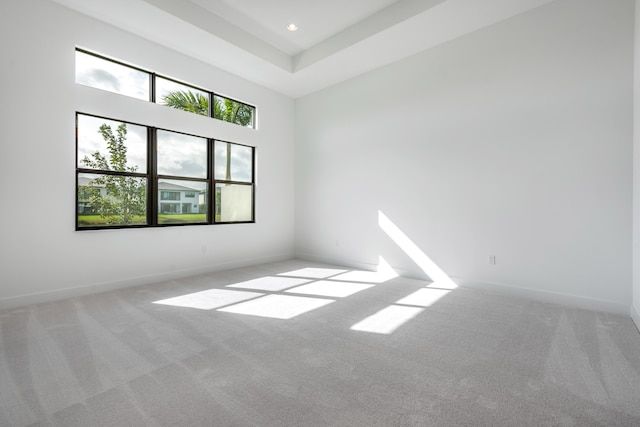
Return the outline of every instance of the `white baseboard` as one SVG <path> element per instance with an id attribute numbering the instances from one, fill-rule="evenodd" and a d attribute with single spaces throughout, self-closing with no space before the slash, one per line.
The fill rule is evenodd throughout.
<path id="1" fill-rule="evenodd" d="M 341 260 L 331 257 L 318 256 L 316 255 L 301 253 L 296 253 L 295 258 L 296 259 L 309 262 L 317 263 L 356 269 L 367 271 L 375 271 L 377 266 L 376 264 L 373 264 L 361 262 L 357 262 L 349 260 Z"/>
<path id="2" fill-rule="evenodd" d="M 271 256 L 214 264 L 199 268 L 174 271 L 160 274 L 146 275 L 118 281 L 96 283 L 79 287 L 67 288 L 0 299 L 0 309 L 8 309 L 22 306 L 49 302 L 130 287 L 203 274 L 235 268 L 287 260 L 292 258 L 291 254 L 280 254 Z M 481 282 L 460 278 L 452 277 L 455 282 L 462 287 L 500 293 L 528 299 L 598 311 L 629 315 L 629 307 L 623 304 L 607 301 L 532 289 L 522 288 L 497 283 Z M 376 271 L 377 265 L 373 264 L 313 255 L 298 253 L 295 258 L 303 260 L 369 271 Z M 428 280 L 427 276 L 419 277 L 411 272 L 398 269 L 394 269 L 400 276 L 423 280 Z M 631 317 L 640 331 L 640 315 L 635 308 L 631 306 Z"/>
<path id="3" fill-rule="evenodd" d="M 637 307 L 631 306 L 630 314 L 632 319 L 635 324 L 636 328 L 637 328 L 639 333 L 640 333 L 640 314 L 636 308 Z"/>
<path id="4" fill-rule="evenodd" d="M 281 261 L 287 260 L 292 258 L 292 254 L 271 255 L 272 256 L 247 259 L 237 262 L 227 262 L 212 264 L 198 268 L 193 268 L 157 274 L 147 275 L 116 281 L 104 282 L 96 283 L 78 287 L 66 288 L 5 298 L 0 299 L 0 309 L 8 309 L 20 307 L 28 305 L 44 303 L 120 289 L 160 282 L 215 272 L 230 269 Z"/>
<path id="5" fill-rule="evenodd" d="M 476 289 L 538 301 L 591 310 L 611 313 L 629 316 L 629 306 L 611 301 L 594 299 L 583 297 L 527 288 L 523 288 L 499 283 L 483 282 L 457 277 L 451 277 L 451 279 L 462 288 Z M 319 256 L 297 252 L 296 258 L 310 261 L 314 261 L 372 271 L 376 269 L 377 265 L 348 260 Z M 405 277 L 422 280 L 429 280 L 426 275 L 424 276 L 417 275 L 413 272 L 398 269 L 394 267 L 394 269 L 400 276 Z M 640 317 L 637 317 L 636 324 L 640 326 Z"/>
<path id="6" fill-rule="evenodd" d="M 595 299 L 579 296 L 557 293 L 534 289 L 517 287 L 498 283 L 482 282 L 467 280 L 459 278 L 452 278 L 458 285 L 465 288 L 476 289 L 503 294 L 537 301 L 596 311 L 605 312 L 627 316 L 630 308 L 626 305 L 611 301 Z"/>

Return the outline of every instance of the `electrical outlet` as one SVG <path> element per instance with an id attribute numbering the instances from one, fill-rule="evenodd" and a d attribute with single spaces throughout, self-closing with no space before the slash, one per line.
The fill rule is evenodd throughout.
<path id="1" fill-rule="evenodd" d="M 496 264 L 496 256 L 494 255 L 489 255 L 489 256 L 488 260 L 489 264 L 494 265 Z"/>
<path id="2" fill-rule="evenodd" d="M 206 245 L 202 245 L 202 253 L 206 253 L 207 249 L 207 246 Z"/>

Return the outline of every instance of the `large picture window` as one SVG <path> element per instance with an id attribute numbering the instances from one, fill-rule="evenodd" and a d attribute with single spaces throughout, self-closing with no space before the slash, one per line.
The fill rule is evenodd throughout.
<path id="1" fill-rule="evenodd" d="M 76 229 L 89 229 L 224 223 L 254 222 L 254 164 L 255 152 L 253 147 L 160 129 L 80 113 L 76 113 L 77 154 Z"/>
<path id="2" fill-rule="evenodd" d="M 81 49 L 76 49 L 76 83 L 156 103 L 177 109 L 213 118 L 246 127 L 255 128 L 256 107 L 250 105 L 183 82 L 179 82 L 164 76 L 110 59 L 98 55 Z"/>

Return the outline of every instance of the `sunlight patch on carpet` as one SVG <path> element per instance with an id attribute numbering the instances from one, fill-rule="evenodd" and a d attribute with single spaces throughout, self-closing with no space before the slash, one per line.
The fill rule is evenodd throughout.
<path id="1" fill-rule="evenodd" d="M 326 299 L 281 295 L 268 295 L 260 298 L 219 309 L 217 311 L 281 319 L 290 319 L 334 302 L 334 300 Z"/>
<path id="2" fill-rule="evenodd" d="M 434 289 L 424 288 L 418 290 L 411 294 L 397 301 L 396 304 L 409 305 L 414 306 L 425 307 L 429 307 L 433 304 L 438 301 L 452 291 L 441 289 Z"/>
<path id="3" fill-rule="evenodd" d="M 244 291 L 235 291 L 220 289 L 212 289 L 203 291 L 152 302 L 155 304 L 168 305 L 180 307 L 184 307 L 208 310 L 221 307 L 239 302 L 244 301 L 264 295 L 263 293 L 250 292 Z"/>
<path id="4" fill-rule="evenodd" d="M 342 282 L 337 282 L 324 280 L 322 281 L 318 281 L 293 288 L 286 291 L 288 293 L 292 293 L 331 297 L 346 297 L 366 289 L 373 287 L 374 285 L 369 284 Z"/>
<path id="5" fill-rule="evenodd" d="M 366 318 L 352 326 L 350 330 L 384 334 L 391 334 L 401 326 L 422 312 L 425 308 L 391 305 Z"/>
<path id="6" fill-rule="evenodd" d="M 281 291 L 285 289 L 304 284 L 309 282 L 309 279 L 296 278 L 290 277 L 278 277 L 268 276 L 228 285 L 229 288 L 239 288 L 269 291 Z"/>

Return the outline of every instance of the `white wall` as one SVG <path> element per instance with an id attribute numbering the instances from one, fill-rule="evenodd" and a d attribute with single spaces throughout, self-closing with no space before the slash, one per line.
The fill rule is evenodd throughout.
<path id="1" fill-rule="evenodd" d="M 631 315 L 640 331 L 640 115 L 639 117 L 640 109 L 640 0 L 636 0 L 635 5 L 635 64 L 634 73 L 635 77 L 634 82 L 634 153 L 633 157 L 634 161 L 633 198 L 633 303 L 631 309 Z"/>
<path id="2" fill-rule="evenodd" d="M 0 170 L 3 206 L 0 210 L 0 308 L 104 289 L 142 283 L 233 266 L 290 258 L 293 254 L 294 234 L 293 134 L 294 102 L 290 99 L 142 39 L 78 14 L 46 0 L 11 0 L 0 3 L 0 52 L 2 56 L 2 92 L 0 138 Z M 256 146 L 257 166 L 256 223 L 252 224 L 74 232 L 75 198 L 75 111 L 94 114 Z M 259 130 L 252 130 L 87 87 L 74 84 L 74 50 L 78 45 L 257 105 Z"/>
<path id="3" fill-rule="evenodd" d="M 378 214 L 382 212 L 443 270 L 463 284 L 499 289 L 557 301 L 627 313 L 631 299 L 632 165 L 633 0 L 559 0 L 548 5 L 344 83 L 297 100 L 296 105 L 296 254 L 305 258 L 345 262 L 359 266 L 375 266 L 380 255 L 402 273 L 425 278 L 425 273 L 378 227 Z M 496 255 L 496 265 L 488 265 L 489 255 Z"/>

